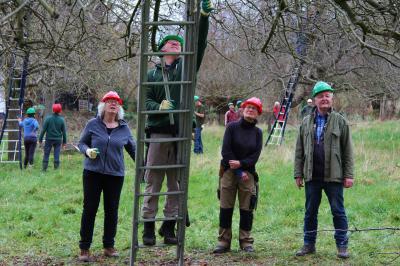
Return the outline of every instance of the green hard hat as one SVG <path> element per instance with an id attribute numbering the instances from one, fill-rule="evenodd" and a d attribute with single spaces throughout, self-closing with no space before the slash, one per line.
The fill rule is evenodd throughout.
<path id="1" fill-rule="evenodd" d="M 334 90 L 330 85 L 325 82 L 321 81 L 318 81 L 313 88 L 312 93 L 312 97 L 314 97 L 318 94 L 322 92 L 327 91 L 334 92 Z"/>
<path id="2" fill-rule="evenodd" d="M 241 106 L 242 102 L 243 101 L 239 100 L 236 102 L 236 106 L 239 107 Z"/>
<path id="3" fill-rule="evenodd" d="M 229 102 L 228 104 L 228 108 L 230 105 L 235 105 L 231 102 Z"/>
<path id="4" fill-rule="evenodd" d="M 183 48 L 184 42 L 184 38 L 183 40 L 182 36 L 178 35 L 168 35 L 161 39 L 161 40 L 158 45 L 158 51 L 160 51 L 163 46 L 164 46 L 166 42 L 170 40 L 174 40 L 178 41 L 181 45 Z"/>
<path id="5" fill-rule="evenodd" d="M 26 114 L 35 114 L 36 112 L 34 108 L 32 107 L 31 107 L 27 109 Z"/>
<path id="6" fill-rule="evenodd" d="M 200 99 L 200 97 L 196 95 L 194 97 L 194 101 L 199 101 Z"/>

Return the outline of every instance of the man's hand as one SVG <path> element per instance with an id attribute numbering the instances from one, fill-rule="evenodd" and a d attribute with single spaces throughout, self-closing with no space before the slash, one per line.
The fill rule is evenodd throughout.
<path id="1" fill-rule="evenodd" d="M 215 9 L 211 1 L 212 0 L 203 0 L 201 4 L 201 13 L 206 16 L 208 16 L 210 13 L 211 12 Z"/>
<path id="2" fill-rule="evenodd" d="M 90 148 L 86 150 L 86 154 L 90 159 L 94 159 L 98 156 L 97 155 L 99 152 L 97 148 Z"/>
<path id="3" fill-rule="evenodd" d="M 344 188 L 351 188 L 353 186 L 354 180 L 353 178 L 345 177 L 344 180 L 343 184 Z"/>
<path id="4" fill-rule="evenodd" d="M 243 171 L 242 174 L 241 178 L 243 182 L 244 180 L 244 182 L 248 180 L 249 180 L 249 176 L 248 176 L 247 172 Z"/>
<path id="5" fill-rule="evenodd" d="M 65 150 L 67 145 L 66 144 L 62 144 L 63 151 L 64 150 Z"/>
<path id="6" fill-rule="evenodd" d="M 174 109 L 174 105 L 172 101 L 164 100 L 163 100 L 160 105 L 159 110 L 170 110 Z"/>
<path id="7" fill-rule="evenodd" d="M 300 190 L 302 186 L 303 187 L 304 187 L 303 180 L 303 178 L 301 177 L 296 177 L 295 182 L 296 180 L 296 185 Z"/>
<path id="8" fill-rule="evenodd" d="M 236 160 L 229 160 L 229 164 L 231 169 L 237 169 L 241 167 L 240 161 Z"/>

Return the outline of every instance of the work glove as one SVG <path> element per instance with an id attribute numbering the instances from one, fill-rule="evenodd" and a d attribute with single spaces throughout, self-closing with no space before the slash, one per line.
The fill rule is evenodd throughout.
<path id="1" fill-rule="evenodd" d="M 163 100 L 160 105 L 159 110 L 170 110 L 175 108 L 173 102 L 174 101 Z"/>
<path id="2" fill-rule="evenodd" d="M 208 16 L 210 13 L 211 12 L 215 9 L 211 1 L 212 0 L 203 0 L 201 4 L 201 13 L 206 16 Z"/>
<path id="3" fill-rule="evenodd" d="M 86 150 L 86 155 L 91 159 L 95 159 L 99 153 L 98 148 L 90 148 Z"/>

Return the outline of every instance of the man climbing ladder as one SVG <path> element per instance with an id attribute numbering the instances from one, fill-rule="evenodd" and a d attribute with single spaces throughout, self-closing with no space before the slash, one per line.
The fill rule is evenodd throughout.
<path id="1" fill-rule="evenodd" d="M 141 50 L 142 49 L 138 113 L 138 130 L 137 167 L 135 185 L 135 200 L 133 228 L 133 238 L 131 260 L 132 266 L 135 259 L 137 248 L 156 245 L 155 221 L 164 221 L 158 231 L 164 239 L 164 244 L 172 244 L 177 245 L 177 256 L 181 266 L 183 262 L 184 224 L 187 214 L 187 189 L 191 143 L 191 137 L 193 110 L 193 99 L 197 72 L 200 66 L 204 54 L 209 24 L 208 17 L 213 8 L 210 0 L 202 0 L 201 5 L 201 13 L 199 18 L 195 1 L 186 1 L 188 17 L 187 21 L 173 22 L 147 22 L 148 3 L 143 3 L 142 34 Z M 147 29 L 145 25 L 185 25 L 185 39 L 179 35 L 168 35 L 161 39 L 158 46 L 158 51 L 151 53 L 147 52 Z M 162 61 L 146 74 L 142 72 L 147 68 L 147 61 L 145 57 L 158 55 Z M 157 218 L 158 202 L 159 196 L 166 196 L 164 211 L 165 218 Z M 138 244 L 137 229 L 140 221 L 144 222 L 144 230 L 142 238 L 144 246 Z M 145 192 L 141 193 L 139 180 L 143 169 L 146 183 Z M 143 142 L 149 143 L 146 166 L 141 166 L 145 163 L 142 157 L 144 153 Z M 140 195 L 144 197 L 142 211 L 142 219 L 139 221 L 138 203 Z M 165 174 L 167 178 L 167 192 L 160 192 Z M 144 121 L 147 114 L 146 137 L 144 139 Z M 175 235 L 175 227 L 178 221 L 178 235 Z"/>

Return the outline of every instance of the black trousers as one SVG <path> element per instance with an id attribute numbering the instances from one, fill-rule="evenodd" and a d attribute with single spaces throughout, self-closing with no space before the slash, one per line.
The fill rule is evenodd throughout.
<path id="1" fill-rule="evenodd" d="M 92 241 L 95 219 L 100 200 L 101 192 L 103 192 L 104 212 L 104 223 L 103 246 L 105 248 L 114 247 L 114 240 L 117 230 L 119 201 L 124 179 L 124 176 L 118 176 L 106 175 L 95 172 L 84 170 L 83 173 L 83 190 L 84 194 L 83 211 L 81 221 L 81 226 L 80 233 L 81 239 L 79 243 L 80 249 L 89 249 Z"/>
<path id="2" fill-rule="evenodd" d="M 25 151 L 24 168 L 25 166 L 25 169 L 29 162 L 30 165 L 33 165 L 35 149 L 36 149 L 37 142 L 37 138 L 36 137 L 34 138 L 25 138 L 24 141 Z"/>

